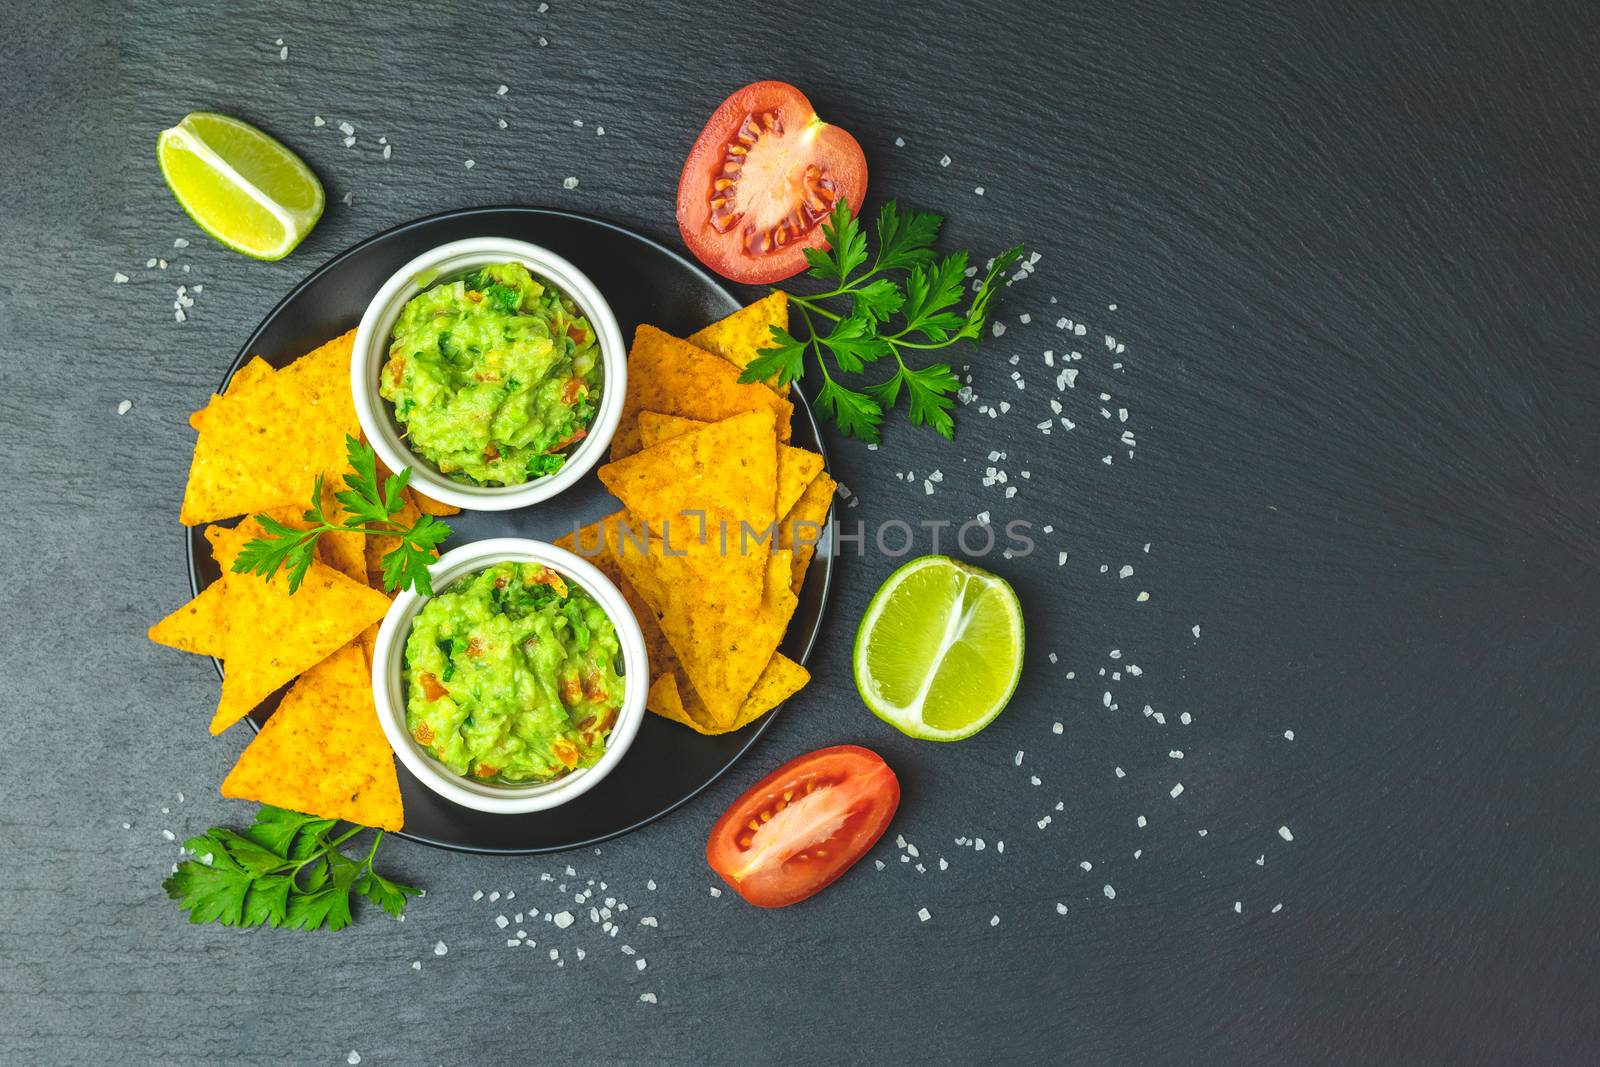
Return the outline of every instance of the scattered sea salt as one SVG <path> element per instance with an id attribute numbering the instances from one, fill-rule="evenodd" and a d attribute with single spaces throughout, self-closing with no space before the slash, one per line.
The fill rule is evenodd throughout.
<path id="1" fill-rule="evenodd" d="M 446 943 L 441 940 L 434 945 L 434 954 L 441 957 L 447 954 L 448 950 Z"/>
<path id="2" fill-rule="evenodd" d="M 509 90 L 509 86 L 505 84 L 500 84 L 496 90 L 496 95 L 503 96 L 507 94 Z"/>
<path id="3" fill-rule="evenodd" d="M 1170 796 L 1175 799 L 1181 795 L 1184 791 L 1184 787 L 1181 782 L 1176 784 L 1175 784 L 1170 792 Z"/>
<path id="4" fill-rule="evenodd" d="M 651 992 L 647 992 L 640 994 L 640 1001 L 644 1003 L 655 1004 L 658 1002 L 656 993 Z"/>
<path id="5" fill-rule="evenodd" d="M 1103 888 L 1103 894 L 1109 899 L 1115 899 L 1116 894 L 1112 885 L 1106 884 Z"/>
<path id="6" fill-rule="evenodd" d="M 117 406 L 116 411 L 118 415 L 124 415 L 131 409 L 133 405 L 131 400 L 123 399 Z"/>
<path id="7" fill-rule="evenodd" d="M 467 169 L 472 169 L 475 165 L 475 159 L 468 159 L 464 160 L 463 166 Z"/>
<path id="8" fill-rule="evenodd" d="M 939 164 L 942 167 L 948 167 L 952 161 L 950 156 L 947 154 L 941 157 Z"/>
<path id="9" fill-rule="evenodd" d="M 563 179 L 563 188 L 569 190 L 577 188 L 580 180 L 572 175 Z"/>
<path id="10" fill-rule="evenodd" d="M 1278 832 L 1279 836 L 1286 842 L 1293 842 L 1294 836 L 1288 827 L 1285 825 L 1279 827 Z"/>
<path id="11" fill-rule="evenodd" d="M 570 927 L 574 921 L 574 916 L 568 911 L 564 910 L 553 915 L 552 920 L 555 926 L 560 929 L 564 929 Z"/>
<path id="12" fill-rule="evenodd" d="M 919 920 L 925 922 L 931 918 L 931 914 L 926 907 L 921 907 L 917 913 Z"/>

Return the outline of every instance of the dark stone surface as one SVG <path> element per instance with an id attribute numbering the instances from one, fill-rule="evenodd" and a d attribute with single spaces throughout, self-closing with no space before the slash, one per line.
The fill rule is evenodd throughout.
<path id="1" fill-rule="evenodd" d="M 0 455 L 5 455 L 0 793 L 0 1058 L 9 1063 L 164 1062 L 452 1063 L 541 1060 L 771 1062 L 848 1048 L 860 1060 L 1578 1063 L 1595 1059 L 1600 826 L 1596 798 L 1598 427 L 1600 23 L 1592 4 L 1415 3 L 1383 14 L 1359 4 L 835 5 L 744 13 L 687 3 L 418 6 L 390 3 L 193 8 L 143 3 L 10 6 L 0 17 Z M 994 421 L 966 407 L 955 446 L 897 425 L 879 452 L 835 440 L 836 473 L 861 499 L 846 519 L 1023 518 L 1055 526 L 1030 558 L 990 561 L 1024 596 L 1030 662 L 1014 705 L 977 740 L 941 747 L 904 740 L 862 710 L 848 675 L 853 624 L 892 561 L 844 558 L 816 679 L 735 773 L 672 818 L 593 852 L 531 860 L 473 858 L 395 843 L 388 865 L 431 890 L 402 925 L 373 917 L 335 937 L 189 928 L 157 888 L 183 835 L 247 814 L 214 791 L 246 737 L 205 735 L 217 682 L 208 662 L 149 646 L 142 631 L 186 593 L 176 511 L 192 438 L 185 423 L 250 329 L 295 281 L 339 249 L 394 222 L 453 206 L 520 201 L 592 211 L 670 242 L 677 166 L 705 114 L 735 85 L 763 75 L 794 80 L 867 148 L 874 191 L 948 212 L 948 242 L 987 253 L 1021 237 L 1044 255 L 1034 275 L 1005 294 L 1006 335 L 968 353 L 980 402 L 1014 405 Z M 708 893 L 702 838 L 726 801 L 782 758 L 847 739 L 877 747 L 903 777 L 901 831 L 931 869 L 919 875 L 892 844 L 811 904 L 769 914 Z M 329 213 L 301 251 L 274 265 L 219 250 L 180 214 L 154 168 L 155 134 L 197 106 L 239 114 L 284 137 L 328 183 Z M 566 932 L 524 922 L 540 948 L 508 950 L 478 887 L 559 910 L 558 881 L 579 921 Z M 603 937 L 570 895 L 593 876 L 630 907 L 617 940 Z M 1082 351 L 1077 387 L 1058 395 L 1040 353 Z M 182 326 L 170 307 L 178 283 L 205 286 Z M 1038 433 L 1054 395 L 1078 428 Z M 1139 441 L 1129 460 L 1103 390 Z M 1063 314 L 1090 327 L 1076 343 L 1051 324 Z M 992 464 L 1020 491 L 980 484 Z"/>

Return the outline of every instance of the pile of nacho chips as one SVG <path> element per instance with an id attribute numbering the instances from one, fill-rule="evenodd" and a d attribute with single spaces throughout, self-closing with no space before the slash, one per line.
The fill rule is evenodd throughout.
<path id="1" fill-rule="evenodd" d="M 300 526 L 319 474 L 324 477 L 325 512 L 336 521 L 339 508 L 332 495 L 345 470 L 345 437 L 360 433 L 348 385 L 353 332 L 329 342 L 278 371 L 257 356 L 234 376 L 226 391 L 189 419 L 199 434 L 180 515 L 186 526 L 211 523 L 204 532 L 224 577 L 148 631 L 156 643 L 225 660 L 225 681 L 209 729 L 219 735 L 284 686 L 294 683 L 221 786 L 223 795 L 386 829 L 399 829 L 404 820 L 393 757 L 377 719 L 369 679 L 370 643 L 391 599 L 382 589 L 379 559 L 391 546 L 355 533 L 324 534 L 317 543 L 317 561 L 292 597 L 283 572 L 269 581 L 251 573 L 234 574 L 230 567 L 245 543 L 265 532 L 252 516 L 262 513 L 289 526 Z M 408 492 L 407 515 L 455 511 Z M 243 515 L 232 527 L 214 524 Z"/>
<path id="2" fill-rule="evenodd" d="M 777 705 L 810 680 L 805 669 L 778 651 L 833 498 L 835 484 L 823 470 L 821 455 L 787 445 L 793 408 L 784 386 L 737 382 L 740 371 L 770 339 L 770 326 L 787 327 L 787 298 L 779 291 L 683 341 L 647 325 L 639 327 L 631 351 L 622 421 L 612 443 L 612 461 L 597 474 L 625 508 L 557 542 L 588 557 L 624 592 L 644 630 L 651 666 L 649 710 L 709 735 L 740 729 Z"/>

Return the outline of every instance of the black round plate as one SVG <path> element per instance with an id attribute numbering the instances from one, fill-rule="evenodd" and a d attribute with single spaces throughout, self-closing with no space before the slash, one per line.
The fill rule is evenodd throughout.
<path id="1" fill-rule="evenodd" d="M 652 240 L 594 218 L 554 210 L 502 207 L 453 211 L 407 223 L 367 240 L 336 256 L 304 280 L 272 310 L 240 350 L 223 384 L 254 354 L 279 367 L 356 325 L 371 296 L 394 271 L 426 249 L 457 239 L 493 235 L 523 239 L 549 248 L 578 265 L 607 296 L 626 340 L 644 322 L 682 337 L 740 307 L 732 295 L 700 267 Z M 552 811 L 513 816 L 484 814 L 454 805 L 428 790 L 397 763 L 405 812 L 403 837 L 434 846 L 483 853 L 540 853 L 586 846 L 634 830 L 684 804 L 723 773 L 763 734 L 777 710 L 736 733 L 705 737 L 649 713 L 626 757 L 589 793 Z M 620 507 L 593 474 L 550 502 L 513 512 L 464 512 L 447 520 L 455 532 L 444 548 L 489 537 L 520 536 L 551 540 Z M 789 657 L 805 662 L 820 629 L 834 562 L 829 532 L 819 546 L 782 649 Z M 220 576 L 200 527 L 186 533 L 190 575 L 195 594 Z M 792 444 L 826 454 L 808 403 L 796 387 Z M 276 705 L 276 695 L 253 714 L 250 725 L 257 729 Z"/>

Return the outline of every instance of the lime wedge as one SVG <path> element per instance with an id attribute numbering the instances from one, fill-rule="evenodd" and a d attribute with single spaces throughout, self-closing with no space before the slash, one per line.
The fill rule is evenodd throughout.
<path id="1" fill-rule="evenodd" d="M 1024 629 L 1020 605 L 1011 585 L 995 575 L 943 556 L 925 556 L 907 563 L 889 577 L 871 601 L 859 627 L 853 651 L 853 673 L 864 703 L 879 717 L 914 738 L 949 742 L 971 736 L 986 727 L 1005 707 L 1020 677 L 1024 646 Z"/>
<path id="2" fill-rule="evenodd" d="M 180 204 L 201 228 L 227 247 L 257 259 L 277 261 L 293 250 L 315 225 L 324 209 L 325 197 L 321 182 L 298 156 L 274 138 L 245 122 L 218 113 L 195 111 L 159 136 L 158 157 L 162 174 Z"/>

